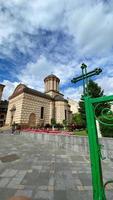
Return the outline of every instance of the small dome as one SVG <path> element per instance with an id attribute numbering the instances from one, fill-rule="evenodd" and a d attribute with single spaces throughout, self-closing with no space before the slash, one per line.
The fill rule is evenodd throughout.
<path id="1" fill-rule="evenodd" d="M 52 74 L 50 76 L 49 74 L 46 78 L 45 76 L 44 82 L 48 79 L 54 78 L 58 80 L 59 83 L 60 81 L 60 80 L 56 75 Z"/>

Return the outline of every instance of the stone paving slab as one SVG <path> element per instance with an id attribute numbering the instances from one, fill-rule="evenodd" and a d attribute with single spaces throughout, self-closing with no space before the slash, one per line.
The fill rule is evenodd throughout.
<path id="1" fill-rule="evenodd" d="M 8 134 L 0 134 L 0 156 L 10 155 L 15 153 L 20 159 L 10 162 L 0 162 L 0 200 L 7 200 L 12 196 L 24 195 L 32 198 L 32 200 L 82 200 L 92 200 L 92 193 L 91 178 L 90 165 L 88 156 L 84 156 L 80 153 L 76 153 L 70 150 L 68 151 L 61 147 L 55 146 L 47 142 L 43 144 L 43 141 L 40 143 L 35 140 L 31 140 L 31 138 L 20 135 L 13 135 L 6 133 Z M 112 179 L 111 178 L 113 175 L 113 166 L 111 161 L 103 163 L 104 176 L 104 180 Z M 113 199 L 113 186 L 111 183 L 107 188 L 107 199 Z"/>

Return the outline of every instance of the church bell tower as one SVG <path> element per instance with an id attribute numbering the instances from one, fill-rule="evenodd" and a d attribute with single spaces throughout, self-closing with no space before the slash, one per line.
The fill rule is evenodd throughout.
<path id="1" fill-rule="evenodd" d="M 59 94 L 59 87 L 60 79 L 56 76 L 52 74 L 48 76 L 44 79 L 45 87 L 45 93 L 48 94 L 53 97 Z"/>

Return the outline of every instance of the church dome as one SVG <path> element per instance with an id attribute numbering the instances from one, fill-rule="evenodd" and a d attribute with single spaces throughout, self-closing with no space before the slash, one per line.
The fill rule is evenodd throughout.
<path id="1" fill-rule="evenodd" d="M 60 82 L 60 80 L 56 75 L 52 74 L 50 76 L 49 74 L 46 78 L 45 76 L 44 82 L 48 80 L 49 79 L 57 79 L 58 82 Z"/>
<path id="2" fill-rule="evenodd" d="M 58 92 L 59 90 L 59 84 L 60 80 L 56 75 L 52 74 L 51 75 L 47 75 L 49 76 L 45 77 L 44 81 L 45 85 L 45 92 L 54 91 Z"/>

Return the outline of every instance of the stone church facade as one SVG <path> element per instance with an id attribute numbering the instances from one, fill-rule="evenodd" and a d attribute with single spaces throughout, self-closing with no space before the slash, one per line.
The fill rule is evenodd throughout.
<path id="1" fill-rule="evenodd" d="M 48 75 L 44 80 L 45 88 L 45 92 L 43 93 L 36 90 L 30 88 L 23 84 L 19 84 L 16 88 L 13 93 L 9 98 L 8 113 L 7 111 L 6 125 L 10 125 L 11 126 L 14 122 L 22 126 L 23 127 L 37 127 L 44 126 L 47 124 L 51 124 L 51 119 L 55 119 L 56 123 L 62 123 L 64 119 L 65 120 L 69 123 L 70 122 L 72 117 L 72 113 L 70 110 L 70 106 L 67 101 L 68 100 L 64 99 L 64 95 L 59 92 L 59 87 L 60 79 L 54 75 Z"/>

